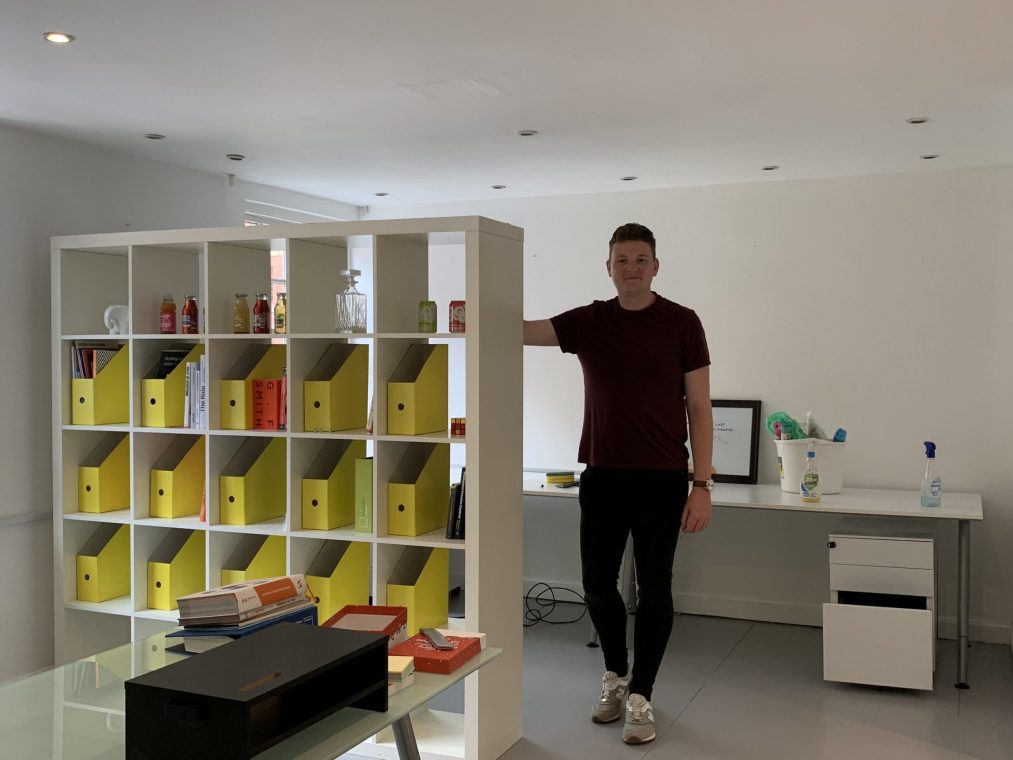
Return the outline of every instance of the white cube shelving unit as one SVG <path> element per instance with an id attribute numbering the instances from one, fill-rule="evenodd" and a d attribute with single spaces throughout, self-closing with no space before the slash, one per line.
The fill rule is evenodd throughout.
<path id="1" fill-rule="evenodd" d="M 447 547 L 464 561 L 465 629 L 485 632 L 491 645 L 503 648 L 504 655 L 465 681 L 464 714 L 426 711 L 413 716 L 422 754 L 428 758 L 496 759 L 522 735 L 522 621 L 516 600 L 522 589 L 521 463 L 522 451 L 522 229 L 480 216 L 66 236 L 52 239 L 53 461 L 56 661 L 62 663 L 175 627 L 175 613 L 147 608 L 146 556 L 168 531 L 182 529 L 206 531 L 205 587 L 217 587 L 223 562 L 244 534 L 275 535 L 285 538 L 287 572 L 303 572 L 325 541 L 365 541 L 371 550 L 371 593 L 375 604 L 385 603 L 387 578 L 406 546 Z M 406 445 L 433 441 L 450 445 L 452 467 L 467 466 L 467 537 L 462 540 L 445 539 L 443 529 L 414 538 L 387 534 L 385 481 Z M 333 438 L 364 440 L 374 461 L 373 533 L 359 533 L 349 526 L 329 531 L 301 530 L 300 480 L 319 443 Z M 132 333 L 115 338 L 130 349 L 130 420 L 116 426 L 84 426 L 71 424 L 71 342 L 108 339 L 101 316 L 109 304 L 129 305 Z M 449 344 L 448 415 L 467 418 L 466 437 L 451 437 L 447 431 L 417 436 L 386 435 L 386 380 L 410 344 L 433 342 Z M 331 342 L 365 343 L 370 347 L 369 390 L 375 402 L 374 429 L 322 433 L 303 430 L 302 379 Z M 288 377 L 288 430 L 264 432 L 220 429 L 218 382 L 246 347 L 257 342 L 285 345 Z M 140 383 L 169 341 L 203 343 L 209 362 L 209 430 L 142 428 Z M 257 436 L 283 437 L 286 444 L 286 502 L 284 517 L 250 525 L 221 525 L 217 483 L 223 467 L 245 439 Z M 149 516 L 148 469 L 161 450 L 179 433 L 206 437 L 207 518 L 156 519 Z M 123 523 L 131 529 L 131 594 L 105 603 L 77 602 L 75 557 L 98 523 Z M 101 514 L 81 513 L 77 506 L 77 466 L 102 435 L 111 429 L 129 434 L 131 451 L 131 507 Z M 288 334 L 233 336 L 231 310 L 235 292 L 270 292 L 271 251 L 287 252 Z M 352 335 L 334 333 L 334 298 L 342 283 L 337 273 L 348 267 L 362 270 L 359 289 L 368 296 L 368 333 Z M 202 317 L 199 335 L 158 335 L 158 309 L 162 294 L 197 295 Z M 421 300 L 437 300 L 441 333 L 418 334 L 417 311 Z M 446 332 L 448 300 L 466 300 L 466 333 Z M 355 751 L 369 757 L 396 757 L 394 746 L 377 739 Z"/>

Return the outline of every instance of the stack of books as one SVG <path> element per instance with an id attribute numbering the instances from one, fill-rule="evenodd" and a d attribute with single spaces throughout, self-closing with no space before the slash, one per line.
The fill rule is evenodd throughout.
<path id="1" fill-rule="evenodd" d="M 297 574 L 284 577 L 247 581 L 193 594 L 178 598 L 180 630 L 169 633 L 166 638 L 182 638 L 180 652 L 199 653 L 279 623 L 295 623 L 317 625 L 317 609 L 303 575 Z"/>
<path id="2" fill-rule="evenodd" d="M 402 689 L 413 684 L 414 680 L 414 659 L 410 656 L 394 656 L 388 655 L 388 697 Z"/>
<path id="3" fill-rule="evenodd" d="M 95 378 L 118 351 L 122 348 L 122 344 L 104 341 L 93 342 L 89 341 L 73 341 L 71 346 L 72 378 L 77 379 Z"/>

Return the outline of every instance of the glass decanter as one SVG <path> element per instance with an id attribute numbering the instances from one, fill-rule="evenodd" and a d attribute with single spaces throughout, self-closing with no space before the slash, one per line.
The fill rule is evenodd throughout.
<path id="1" fill-rule="evenodd" d="M 356 287 L 356 280 L 361 274 L 360 270 L 341 270 L 338 275 L 344 279 L 344 289 L 336 295 L 336 320 L 335 324 L 336 332 L 343 333 L 366 333 L 366 295 L 358 291 Z"/>

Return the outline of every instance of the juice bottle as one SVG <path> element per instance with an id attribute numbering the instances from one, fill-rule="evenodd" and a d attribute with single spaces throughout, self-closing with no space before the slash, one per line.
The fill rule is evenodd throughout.
<path id="1" fill-rule="evenodd" d="M 175 334 L 177 330 L 176 319 L 176 306 L 172 294 L 165 294 L 162 298 L 159 317 L 159 330 L 160 334 Z"/>
<path id="2" fill-rule="evenodd" d="M 182 314 L 182 328 L 181 332 L 184 334 L 199 334 L 199 311 L 196 300 L 196 296 L 192 295 L 187 295 L 185 299 L 181 314 Z"/>
<path id="3" fill-rule="evenodd" d="M 266 293 L 257 293 L 255 303 L 253 308 L 252 327 L 253 334 L 266 334 L 270 333 L 270 306 L 268 302 Z"/>
<path id="4" fill-rule="evenodd" d="M 235 301 L 233 309 L 233 332 L 237 334 L 245 334 L 250 332 L 250 312 L 246 293 L 241 293 L 237 292 L 235 295 Z"/>
<path id="5" fill-rule="evenodd" d="M 277 299 L 274 311 L 274 332 L 277 334 L 283 334 L 287 333 L 287 295 L 284 291 L 277 294 Z"/>

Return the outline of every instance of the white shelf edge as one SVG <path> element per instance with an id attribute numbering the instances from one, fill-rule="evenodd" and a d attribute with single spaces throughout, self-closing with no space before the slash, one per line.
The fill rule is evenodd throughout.
<path id="1" fill-rule="evenodd" d="M 74 600 L 68 600 L 64 602 L 65 609 L 73 609 L 81 611 L 94 612 L 129 618 L 133 613 L 132 602 L 130 594 L 115 599 L 104 602 L 89 602 Z"/>
<path id="2" fill-rule="evenodd" d="M 179 620 L 178 610 L 159 610 L 148 608 L 137 610 L 134 614 L 135 617 L 144 619 L 168 622 L 178 625 L 178 618 Z"/>
<path id="3" fill-rule="evenodd" d="M 209 524 L 207 528 L 211 532 L 234 533 L 265 535 L 288 535 L 284 522 L 284 517 L 257 523 L 245 525 Z"/>
<path id="4" fill-rule="evenodd" d="M 129 524 L 132 520 L 129 509 L 100 513 L 72 512 L 65 512 L 62 517 L 66 520 L 86 522 Z"/>
<path id="5" fill-rule="evenodd" d="M 465 539 L 449 539 L 445 537 L 445 526 L 417 536 L 405 536 L 389 535 L 379 536 L 375 539 L 376 543 L 381 544 L 409 546 L 420 546 L 438 548 L 446 548 L 461 550 L 465 550 Z"/>

